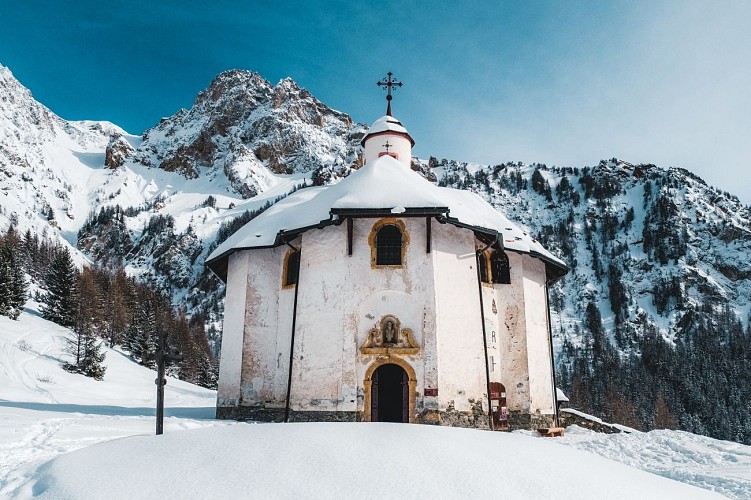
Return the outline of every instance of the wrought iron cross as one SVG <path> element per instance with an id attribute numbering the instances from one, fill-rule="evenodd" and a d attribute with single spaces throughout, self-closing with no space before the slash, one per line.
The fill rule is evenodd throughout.
<path id="1" fill-rule="evenodd" d="M 383 78 L 382 80 L 377 82 L 377 86 L 382 86 L 387 92 L 387 115 L 391 117 L 391 110 L 392 90 L 397 89 L 395 88 L 400 87 L 404 84 L 392 78 L 393 76 L 392 72 L 387 72 L 387 78 Z"/>
<path id="2" fill-rule="evenodd" d="M 389 145 L 388 139 L 384 145 L 381 145 L 386 149 L 386 153 L 388 153 L 390 148 L 394 146 L 390 144 Z"/>

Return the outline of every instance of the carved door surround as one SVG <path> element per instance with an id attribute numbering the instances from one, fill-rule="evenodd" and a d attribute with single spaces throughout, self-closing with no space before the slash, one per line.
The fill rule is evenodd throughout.
<path id="1" fill-rule="evenodd" d="M 420 350 L 414 339 L 411 329 L 402 328 L 400 320 L 395 315 L 388 314 L 383 316 L 376 327 L 369 330 L 365 342 L 360 349 L 360 353 L 365 356 L 374 356 L 375 360 L 369 365 L 364 378 L 364 406 L 363 421 L 372 421 L 372 393 L 373 375 L 380 366 L 387 364 L 395 364 L 402 368 L 407 373 L 409 423 L 414 423 L 416 403 L 416 372 L 400 355 L 416 355 Z"/>
<path id="2" fill-rule="evenodd" d="M 402 368 L 407 373 L 408 395 L 408 409 L 409 423 L 414 423 L 416 402 L 416 375 L 414 370 L 407 362 L 400 358 L 392 356 L 378 356 L 376 360 L 372 363 L 366 372 L 364 380 L 364 408 L 363 421 L 370 422 L 372 417 L 372 392 L 373 376 L 375 372 L 380 366 L 388 364 L 395 364 Z"/>

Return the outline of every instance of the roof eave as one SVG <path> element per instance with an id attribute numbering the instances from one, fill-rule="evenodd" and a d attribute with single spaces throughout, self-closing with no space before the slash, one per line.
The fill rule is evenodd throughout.
<path id="1" fill-rule="evenodd" d="M 393 212 L 394 208 L 332 208 L 330 212 L 332 216 L 360 218 L 377 217 L 394 217 L 399 216 L 403 217 L 440 216 L 447 214 L 450 208 L 446 207 L 410 207 L 401 212 Z"/>
<path id="2" fill-rule="evenodd" d="M 413 148 L 415 144 L 414 140 L 408 133 L 390 130 L 386 130 L 373 133 L 367 132 L 361 141 L 361 146 L 364 146 L 367 139 L 369 138 L 387 134 L 391 135 L 395 135 L 403 137 L 409 140 Z"/>
<path id="3" fill-rule="evenodd" d="M 507 250 L 519 253 L 525 253 L 541 260 L 546 264 L 546 280 L 548 285 L 551 285 L 559 280 L 569 272 L 570 268 L 564 264 L 546 255 L 533 250 L 526 252 L 509 249 Z M 448 216 L 437 218 L 440 222 L 448 223 L 456 226 L 465 228 L 494 237 L 502 233 L 494 230 L 461 222 L 457 219 Z M 501 238 L 499 241 L 504 249 L 505 248 Z"/>

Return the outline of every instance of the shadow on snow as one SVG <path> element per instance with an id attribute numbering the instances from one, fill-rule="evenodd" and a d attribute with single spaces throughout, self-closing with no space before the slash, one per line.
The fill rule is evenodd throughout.
<path id="1" fill-rule="evenodd" d="M 0 400 L 0 407 L 12 407 L 31 410 L 67 413 L 75 413 L 120 416 L 155 416 L 155 408 L 147 407 L 128 407 L 109 405 L 90 405 L 20 402 Z M 216 407 L 165 407 L 164 411 L 165 417 L 174 417 L 196 419 L 215 419 Z"/>

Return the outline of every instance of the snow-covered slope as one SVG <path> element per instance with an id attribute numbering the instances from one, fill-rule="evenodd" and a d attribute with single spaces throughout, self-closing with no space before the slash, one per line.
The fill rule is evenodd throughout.
<path id="1" fill-rule="evenodd" d="M 46 227 L 50 237 L 63 236 L 75 244 L 75 234 L 97 200 L 95 192 L 106 180 L 106 173 L 102 171 L 105 147 L 113 135 L 125 134 L 123 130 L 109 122 L 65 121 L 33 99 L 31 93 L 14 78 L 9 69 L 0 65 L 0 197 L 2 208 L 0 220 L 12 220 L 20 230 L 31 229 L 41 233 Z"/>
<path id="2" fill-rule="evenodd" d="M 746 361 L 751 354 L 751 210 L 731 194 L 717 190 L 684 169 L 629 164 L 615 159 L 586 168 L 561 168 L 511 163 L 487 166 L 445 161 L 433 161 L 441 184 L 474 190 L 527 230 L 568 263 L 572 271 L 550 290 L 553 330 L 558 362 L 558 381 L 579 408 L 628 425 L 649 429 L 655 427 L 657 401 L 662 397 L 673 417 L 666 420 L 682 429 L 751 444 L 751 427 L 742 402 L 751 398 L 751 368 Z"/>
<path id="3" fill-rule="evenodd" d="M 182 110 L 137 137 L 107 122 L 72 122 L 62 119 L 41 104 L 13 76 L 9 69 L 0 65 L 0 229 L 13 224 L 21 234 L 28 230 L 71 245 L 78 263 L 86 261 L 116 263 L 174 296 L 175 302 L 205 314 L 209 326 L 219 326 L 220 310 L 213 292 L 222 288 L 205 270 L 202 263 L 223 222 L 259 210 L 305 183 L 307 179 L 337 179 L 359 164 L 359 142 L 365 129 L 343 113 L 330 109 L 287 78 L 274 86 L 254 72 L 233 70 L 222 73 L 197 98 L 191 110 Z M 211 290 L 210 296 L 186 297 L 200 280 L 203 290 Z M 109 216 L 97 218 L 103 208 L 109 210 Z"/>
<path id="4" fill-rule="evenodd" d="M 17 485 L 27 481 L 26 468 L 45 461 L 60 454 L 106 440 L 137 434 L 153 434 L 155 425 L 156 373 L 132 361 L 121 351 L 104 347 L 106 372 L 103 380 L 99 381 L 63 370 L 61 362 L 72 360 L 64 351 L 66 338 L 72 338 L 72 331 L 38 317 L 36 302 L 30 302 L 17 322 L 0 315 L 0 497 L 13 491 Z M 166 431 L 219 424 L 212 420 L 215 413 L 215 392 L 169 377 L 165 390 L 165 427 Z"/>
<path id="5" fill-rule="evenodd" d="M 400 498 L 480 496 L 498 486 L 498 470 L 503 471 L 503 495 L 517 499 L 656 498 L 716 498 L 712 490 L 737 500 L 751 496 L 751 447 L 680 432 L 663 431 L 616 435 L 598 434 L 571 426 L 563 439 L 541 438 L 530 432 L 505 433 L 401 424 L 242 424 L 213 420 L 216 393 L 170 378 L 166 386 L 165 436 L 154 437 L 155 372 L 129 361 L 122 352 L 105 348 L 107 372 L 101 382 L 63 371 L 63 338 L 72 333 L 39 317 L 32 301 L 17 322 L 0 316 L 0 497 L 21 498 L 233 498 Z M 387 477 L 389 489 L 377 487 Z M 678 482 L 641 471 L 654 472 Z"/>

